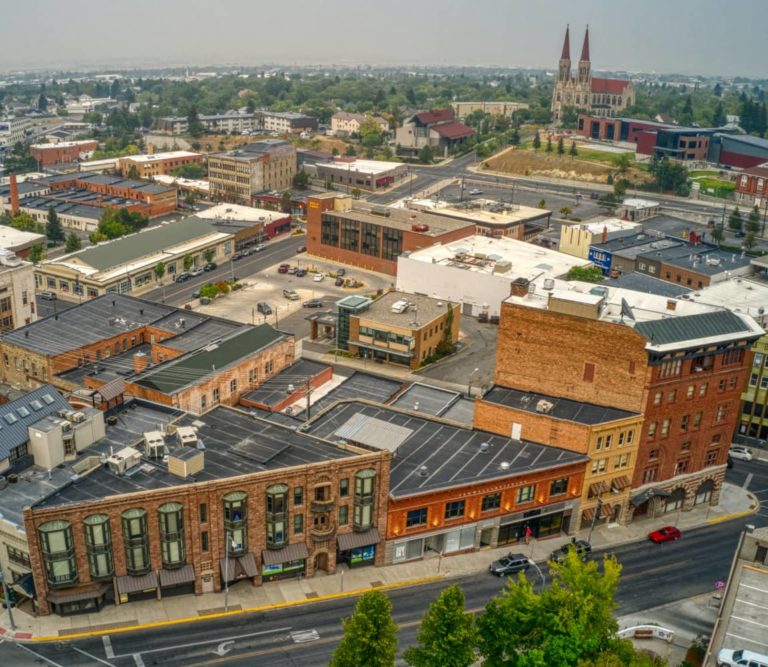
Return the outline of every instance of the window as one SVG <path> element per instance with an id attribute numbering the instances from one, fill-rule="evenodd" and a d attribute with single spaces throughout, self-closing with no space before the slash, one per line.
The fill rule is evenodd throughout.
<path id="1" fill-rule="evenodd" d="M 689 415 L 683 415 L 681 418 L 680 431 L 685 433 L 688 429 L 689 417 Z"/>
<path id="2" fill-rule="evenodd" d="M 303 503 L 303 487 L 299 486 L 294 487 L 293 496 L 293 504 L 296 506 L 301 506 Z"/>
<path id="3" fill-rule="evenodd" d="M 727 413 L 727 404 L 721 404 L 717 406 L 715 417 L 715 422 L 721 422 L 725 420 Z"/>
<path id="4" fill-rule="evenodd" d="M 652 439 L 655 437 L 656 433 L 656 429 L 657 425 L 656 422 L 649 422 L 648 427 L 648 433 L 647 435 L 648 439 Z"/>
<path id="5" fill-rule="evenodd" d="M 103 514 L 95 514 L 87 517 L 83 520 L 90 574 L 92 579 L 97 580 L 111 577 L 114 573 L 113 558 L 109 517 Z"/>
<path id="6" fill-rule="evenodd" d="M 627 432 L 627 437 L 626 441 L 628 445 L 632 443 L 634 438 L 634 432 L 635 431 L 631 430 Z"/>
<path id="7" fill-rule="evenodd" d="M 667 398 L 667 402 L 669 403 L 673 403 L 676 399 L 676 390 L 672 390 L 668 392 Z"/>
<path id="8" fill-rule="evenodd" d="M 762 366 L 764 355 L 760 353 L 756 353 L 754 356 L 753 361 L 753 366 L 758 367 Z"/>
<path id="9" fill-rule="evenodd" d="M 722 359 L 722 366 L 730 366 L 739 365 L 742 363 L 744 356 L 744 350 L 736 349 L 732 349 L 734 350 L 729 350 L 724 353 Z"/>
<path id="10" fill-rule="evenodd" d="M 147 518 L 146 511 L 141 508 L 133 508 L 123 512 L 121 516 L 124 547 L 127 573 L 134 576 L 148 573 L 151 567 L 149 556 L 149 547 L 147 529 Z"/>
<path id="11" fill-rule="evenodd" d="M 699 386 L 699 396 L 702 397 L 706 396 L 708 388 L 708 383 L 704 383 Z"/>
<path id="12" fill-rule="evenodd" d="M 288 539 L 287 532 L 287 500 L 289 487 L 284 484 L 275 484 L 267 488 L 266 495 L 266 524 L 267 546 L 271 548 L 280 547 L 286 544 Z"/>
<path id="13" fill-rule="evenodd" d="M 601 451 L 603 446 L 603 436 L 598 436 L 596 440 L 595 450 L 597 451 Z"/>
<path id="14" fill-rule="evenodd" d="M 359 246 L 359 222 L 351 220 L 343 220 L 341 223 L 341 242 L 340 247 L 345 250 L 349 250 L 354 252 L 358 252 Z"/>
<path id="15" fill-rule="evenodd" d="M 629 454 L 622 454 L 614 459 L 614 469 L 620 469 L 625 468 L 629 466 L 630 456 Z"/>
<path id="16" fill-rule="evenodd" d="M 721 392 L 725 391 L 726 387 L 726 381 L 724 378 L 719 380 L 718 385 L 718 391 Z"/>
<path id="17" fill-rule="evenodd" d="M 751 373 L 749 383 L 749 385 L 753 387 L 756 386 L 758 381 L 759 375 L 758 373 Z"/>
<path id="18" fill-rule="evenodd" d="M 341 505 L 338 512 L 339 520 L 339 525 L 348 525 L 348 515 L 349 509 L 348 505 Z"/>
<path id="19" fill-rule="evenodd" d="M 293 518 L 293 529 L 295 535 L 299 535 L 303 533 L 304 518 L 303 514 L 295 514 Z"/>
<path id="20" fill-rule="evenodd" d="M 563 478 L 561 479 L 553 480 L 550 485 L 550 496 L 553 496 L 565 494 L 567 492 L 568 482 L 568 478 Z"/>
<path id="21" fill-rule="evenodd" d="M 240 491 L 226 494 L 223 499 L 224 513 L 225 546 L 230 556 L 238 556 L 244 554 L 247 550 L 247 493 Z"/>
<path id="22" fill-rule="evenodd" d="M 598 474 L 604 472 L 606 468 L 607 459 L 600 459 L 596 460 L 593 460 L 591 468 L 592 474 Z"/>
<path id="23" fill-rule="evenodd" d="M 401 230 L 397 230 L 387 227 L 383 227 L 382 259 L 395 261 L 402 251 L 403 233 Z"/>
<path id="24" fill-rule="evenodd" d="M 657 473 L 657 468 L 649 468 L 644 471 L 643 478 L 643 484 L 652 482 L 656 479 Z"/>
<path id="25" fill-rule="evenodd" d="M 716 465 L 719 455 L 719 450 L 712 450 L 707 452 L 704 465 L 709 466 Z"/>
<path id="26" fill-rule="evenodd" d="M 273 372 L 273 360 L 270 359 L 265 362 L 264 367 L 264 374 L 268 376 L 269 375 Z"/>
<path id="27" fill-rule="evenodd" d="M 236 393 L 237 391 L 237 379 L 232 379 L 230 382 L 230 393 Z"/>
<path id="28" fill-rule="evenodd" d="M 670 418 L 664 418 L 663 423 L 662 421 L 661 434 L 662 436 L 666 436 L 669 434 L 669 430 L 671 421 Z"/>
<path id="29" fill-rule="evenodd" d="M 482 498 L 481 509 L 482 512 L 485 512 L 499 509 L 501 505 L 501 493 L 496 493 L 487 495 Z"/>
<path id="30" fill-rule="evenodd" d="M 695 385 L 688 385 L 686 393 L 686 398 L 689 399 L 693 398 L 695 390 Z"/>
<path id="31" fill-rule="evenodd" d="M 427 508 L 420 508 L 418 509 L 408 511 L 406 517 L 406 528 L 410 528 L 418 526 L 426 525 L 427 521 Z"/>
<path id="32" fill-rule="evenodd" d="M 604 448 L 607 450 L 611 448 L 612 440 L 612 435 L 606 435 L 605 438 L 605 443 Z"/>
<path id="33" fill-rule="evenodd" d="M 202 502 L 199 506 L 199 522 L 202 523 L 206 523 L 207 521 L 207 504 L 203 503 Z"/>
<path id="34" fill-rule="evenodd" d="M 6 549 L 9 561 L 31 569 L 31 564 L 29 554 L 23 551 L 10 546 L 6 544 Z"/>
<path id="35" fill-rule="evenodd" d="M 678 359 L 674 359 L 669 361 L 663 362 L 660 368 L 659 373 L 659 378 L 665 378 L 680 375 L 681 370 L 682 366 L 682 360 Z"/>
<path id="36" fill-rule="evenodd" d="M 381 228 L 377 225 L 366 223 L 362 223 L 361 228 L 362 236 L 360 249 L 362 253 L 366 255 L 378 257 L 380 250 L 380 234 Z"/>
<path id="37" fill-rule="evenodd" d="M 648 459 L 649 461 L 653 461 L 658 460 L 659 449 L 651 449 L 648 455 Z"/>
<path id="38" fill-rule="evenodd" d="M 530 502 L 534 499 L 535 489 L 535 485 L 529 485 L 524 487 L 519 488 L 517 492 L 517 503 L 520 504 Z"/>
<path id="39" fill-rule="evenodd" d="M 201 552 L 209 552 L 209 536 L 208 531 L 202 531 L 200 536 L 202 537 L 200 541 L 201 545 Z"/>
<path id="40" fill-rule="evenodd" d="M 217 403 L 219 402 L 220 398 L 220 392 L 218 388 L 214 388 L 212 392 L 212 403 L 216 404 Z"/>
<path id="41" fill-rule="evenodd" d="M 172 502 L 159 506 L 158 511 L 158 517 L 160 532 L 162 560 L 164 568 L 173 569 L 183 566 L 185 562 L 183 507 L 180 503 Z"/>
<path id="42" fill-rule="evenodd" d="M 689 459 L 684 459 L 686 460 L 681 460 L 677 462 L 675 466 L 674 475 L 684 474 L 688 470 L 689 464 Z"/>
<path id="43" fill-rule="evenodd" d="M 73 543 L 72 531 L 70 522 L 62 520 L 55 520 L 43 524 L 38 528 L 41 544 L 43 561 L 48 583 L 51 587 L 66 586 L 76 583 L 78 579 L 77 567 Z"/>
<path id="44" fill-rule="evenodd" d="M 584 363 L 583 380 L 586 382 L 593 382 L 594 378 L 595 368 L 595 363 Z"/>
<path id="45" fill-rule="evenodd" d="M 732 391 L 736 389 L 738 380 L 738 376 L 734 376 L 728 379 L 728 389 Z"/>
<path id="46" fill-rule="evenodd" d="M 657 406 L 661 405 L 662 399 L 662 392 L 656 392 L 654 395 L 653 405 Z"/>
<path id="47" fill-rule="evenodd" d="M 373 523 L 376 472 L 372 469 L 366 469 L 356 472 L 355 477 L 354 502 L 354 510 L 353 525 L 358 530 L 366 530 L 372 527 Z"/>
<path id="48" fill-rule="evenodd" d="M 327 215 L 323 215 L 321 221 L 321 243 L 324 245 L 334 246 L 339 247 L 339 224 L 337 220 Z"/>
<path id="49" fill-rule="evenodd" d="M 464 516 L 465 506 L 465 500 L 456 501 L 447 503 L 446 502 L 444 516 L 445 520 L 457 518 Z"/>
<path id="50" fill-rule="evenodd" d="M 622 447 L 624 445 L 626 437 L 626 433 L 623 431 L 619 433 L 618 443 L 618 447 Z"/>
<path id="51" fill-rule="evenodd" d="M 348 497 L 349 493 L 349 482 L 348 478 L 344 478 L 339 480 L 339 497 Z"/>
<path id="52" fill-rule="evenodd" d="M 207 400 L 206 394 L 202 394 L 200 398 L 200 407 L 202 411 L 206 408 Z"/>
<path id="53" fill-rule="evenodd" d="M 686 441 L 682 443 L 681 442 L 680 452 L 685 452 L 690 451 L 691 445 L 691 441 Z"/>

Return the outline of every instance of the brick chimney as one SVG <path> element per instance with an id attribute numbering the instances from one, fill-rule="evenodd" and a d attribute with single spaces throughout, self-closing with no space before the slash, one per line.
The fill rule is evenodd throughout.
<path id="1" fill-rule="evenodd" d="M 146 145 L 146 153 L 149 155 L 154 155 L 155 151 L 155 147 L 153 143 L 149 142 Z"/>
<path id="2" fill-rule="evenodd" d="M 601 239 L 601 243 L 606 243 L 608 240 L 608 233 L 607 226 L 604 226 L 602 232 Z"/>
<path id="3" fill-rule="evenodd" d="M 17 177 L 15 173 L 10 174 L 10 196 L 11 212 L 12 216 L 18 215 L 20 211 L 19 196 L 18 190 Z"/>
<path id="4" fill-rule="evenodd" d="M 137 374 L 141 373 L 147 366 L 148 362 L 147 355 L 143 352 L 137 352 L 132 356 L 133 362 L 134 372 Z"/>
<path id="5" fill-rule="evenodd" d="M 511 296 L 524 297 L 528 294 L 529 281 L 524 278 L 517 278 L 511 282 L 510 288 L 510 292 Z"/>

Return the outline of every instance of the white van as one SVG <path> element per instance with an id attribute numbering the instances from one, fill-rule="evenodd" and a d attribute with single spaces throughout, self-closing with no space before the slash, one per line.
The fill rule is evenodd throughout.
<path id="1" fill-rule="evenodd" d="M 717 661 L 718 665 L 732 667 L 768 667 L 768 656 L 747 650 L 721 649 L 718 655 Z"/>

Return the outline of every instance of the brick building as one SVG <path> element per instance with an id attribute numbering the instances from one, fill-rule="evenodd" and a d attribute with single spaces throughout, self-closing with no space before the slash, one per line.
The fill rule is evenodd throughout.
<path id="1" fill-rule="evenodd" d="M 30 153 L 41 167 L 45 167 L 60 164 L 65 164 L 79 161 L 83 159 L 87 159 L 98 147 L 98 142 L 95 140 L 84 140 L 82 141 L 73 141 L 61 142 L 54 144 L 34 144 L 30 146 Z"/>
<path id="2" fill-rule="evenodd" d="M 367 451 L 350 445 L 340 446 L 258 419 L 232 408 L 216 407 L 198 419 L 160 410 L 137 400 L 133 410 L 126 410 L 121 430 L 108 427 L 106 436 L 84 451 L 82 474 L 75 485 L 56 480 L 57 493 L 37 498 L 23 512 L 39 613 L 71 614 L 97 610 L 112 602 L 120 604 L 187 593 L 204 594 L 247 582 L 252 585 L 284 577 L 311 576 L 318 570 L 333 573 L 341 560 L 352 566 L 384 563 L 383 541 L 389 483 L 389 451 Z"/>
<path id="3" fill-rule="evenodd" d="M 546 289 L 523 284 L 513 286 L 512 296 L 503 304 L 496 359 L 496 385 L 629 411 L 645 415 L 632 482 L 631 516 L 687 509 L 700 502 L 717 502 L 731 436 L 738 419 L 740 395 L 749 365 L 748 349 L 763 333 L 762 327 L 747 315 L 700 304 L 600 286 L 577 287 L 556 281 Z M 549 374 L 541 369 L 558 369 Z"/>
<path id="4" fill-rule="evenodd" d="M 765 207 L 768 203 L 768 162 L 747 169 L 736 178 L 736 197 L 738 202 L 752 206 Z"/>
<path id="5" fill-rule="evenodd" d="M 383 207 L 364 208 L 362 203 L 353 201 L 351 196 L 334 193 L 308 196 L 307 225 L 307 246 L 309 254 L 318 257 L 392 275 L 396 274 L 398 256 L 403 253 L 424 248 L 439 243 L 448 243 L 468 236 L 474 232 L 474 225 L 467 222 L 425 212 Z"/>
<path id="6" fill-rule="evenodd" d="M 6 250 L 0 246 L 0 333 L 28 324 L 35 319 L 34 267 L 31 263 L 23 261 L 12 252 Z"/>
<path id="7" fill-rule="evenodd" d="M 453 108 L 446 108 L 417 113 L 405 119 L 402 124 L 396 131 L 396 142 L 400 151 L 415 153 L 426 146 L 433 148 L 441 155 L 447 156 L 450 150 L 458 146 L 470 137 L 476 135 L 476 130 L 455 119 Z"/>
<path id="8" fill-rule="evenodd" d="M 203 154 L 186 151 L 171 151 L 169 152 L 155 153 L 144 155 L 135 155 L 118 158 L 118 170 L 126 177 L 133 167 L 136 171 L 136 178 L 149 180 L 156 175 L 168 175 L 174 170 L 187 165 L 197 165 L 203 167 Z"/>

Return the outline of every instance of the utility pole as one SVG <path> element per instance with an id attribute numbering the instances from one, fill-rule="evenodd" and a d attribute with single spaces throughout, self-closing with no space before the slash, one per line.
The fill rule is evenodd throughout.
<path id="1" fill-rule="evenodd" d="M 7 608 L 9 620 L 9 624 L 12 631 L 16 631 L 16 627 L 12 613 L 12 601 L 10 597 L 10 590 L 8 586 L 5 578 L 1 569 L 0 570 L 0 581 L 2 581 L 3 594 L 4 598 Z"/>

